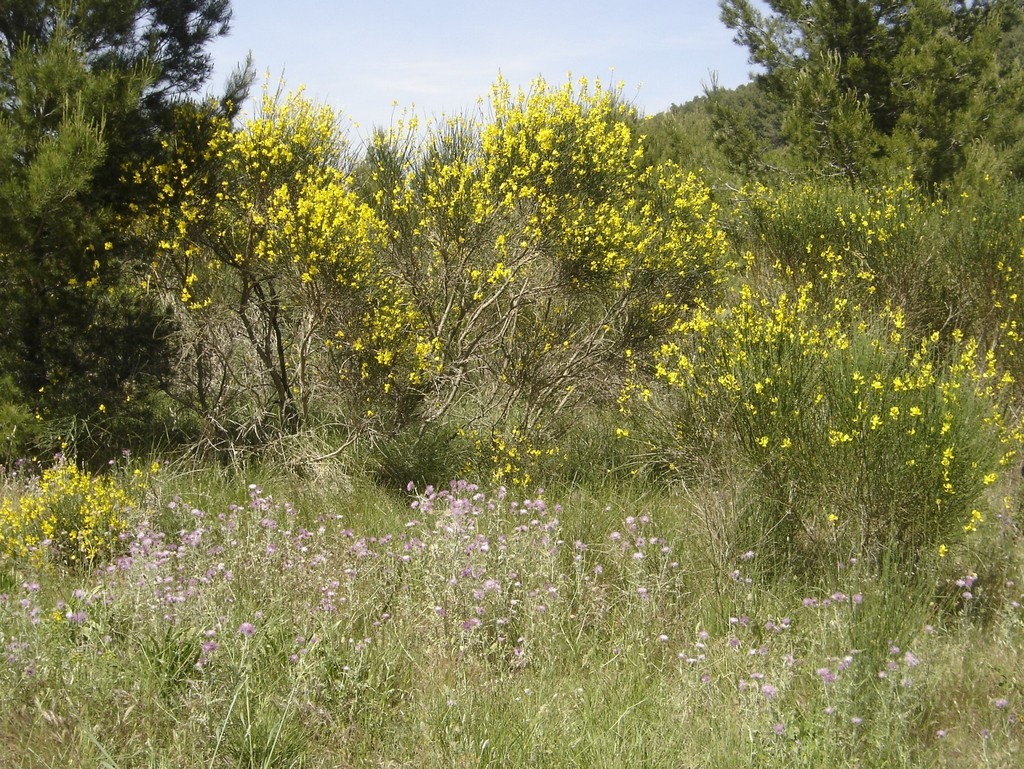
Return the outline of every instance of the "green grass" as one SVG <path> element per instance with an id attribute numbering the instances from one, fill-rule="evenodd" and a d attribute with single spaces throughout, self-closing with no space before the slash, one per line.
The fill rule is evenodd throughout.
<path id="1" fill-rule="evenodd" d="M 744 489 L 687 489 L 638 481 L 550 491 L 543 499 L 467 487 L 413 501 L 337 469 L 314 482 L 265 468 L 238 473 L 207 467 L 189 471 L 166 466 L 130 529 L 122 559 L 88 572 L 4 562 L 0 624 L 5 660 L 0 672 L 0 766 L 160 767 L 551 766 L 1009 766 L 1024 745 L 1022 555 L 1015 528 L 994 519 L 981 533 L 985 544 L 925 563 L 885 562 L 880 569 L 846 561 L 811 584 L 761 568 L 762 554 L 731 551 L 728 526 L 742 513 Z"/>

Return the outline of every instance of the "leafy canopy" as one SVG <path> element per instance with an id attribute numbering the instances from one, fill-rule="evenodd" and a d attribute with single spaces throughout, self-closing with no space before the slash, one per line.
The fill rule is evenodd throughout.
<path id="1" fill-rule="evenodd" d="M 749 0 L 721 0 L 722 21 L 736 32 L 735 40 L 750 50 L 750 61 L 765 70 L 759 80 L 777 102 L 787 106 L 783 130 L 808 167 L 849 178 L 879 178 L 896 169 L 911 168 L 917 180 L 930 184 L 947 180 L 967 164 L 974 144 L 985 143 L 1004 153 L 1014 173 L 1022 172 L 1024 80 L 1020 50 L 1008 43 L 1021 29 L 1021 5 L 1011 0 L 914 0 L 910 2 L 847 0 L 768 0 L 765 13 Z"/>
<path id="2" fill-rule="evenodd" d="M 213 66 L 205 47 L 216 37 L 226 33 L 230 14 L 227 0 L 182 0 L 172 3 L 155 0 L 9 0 L 0 9 L 0 306 L 6 322 L 0 334 L 0 366 L 12 375 L 22 401 L 40 415 L 64 420 L 105 414 L 108 421 L 131 408 L 132 393 L 161 375 L 167 363 L 163 347 L 162 316 L 155 306 L 129 288 L 131 274 L 142 253 L 126 236 L 125 222 L 152 191 L 123 183 L 123 166 L 159 152 L 174 107 L 207 80 Z M 232 80 L 227 98 L 238 98 L 245 90 L 249 75 L 244 72 Z"/>

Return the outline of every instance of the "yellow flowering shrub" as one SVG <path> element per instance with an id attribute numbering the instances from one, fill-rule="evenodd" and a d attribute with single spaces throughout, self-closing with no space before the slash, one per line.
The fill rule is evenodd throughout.
<path id="1" fill-rule="evenodd" d="M 480 114 L 450 118 L 423 127 L 415 119 L 376 134 L 368 150 L 367 190 L 389 233 L 387 256 L 425 323 L 421 335 L 432 342 L 430 389 L 419 413 L 430 422 L 452 413 L 473 428 L 509 437 L 518 446 L 525 435 L 552 434 L 559 415 L 584 402 L 614 398 L 617 382 L 628 368 L 626 351 L 652 345 L 705 289 L 726 245 L 709 189 L 697 176 L 670 165 L 652 169 L 642 167 L 642 143 L 630 125 L 631 112 L 615 92 L 584 81 L 555 88 L 538 79 L 528 91 L 515 91 L 499 79 Z M 493 460 L 517 477 L 516 462 Z"/>
<path id="2" fill-rule="evenodd" d="M 431 340 L 416 336 L 421 323 L 400 282 L 381 257 L 386 241 L 379 216 L 355 193 L 349 149 L 333 111 L 305 99 L 300 93 L 283 96 L 265 93 L 258 114 L 237 128 L 222 118 L 186 111 L 182 118 L 194 140 L 169 149 L 166 162 L 140 172 L 155 175 L 162 190 L 147 222 L 160 257 L 154 265 L 154 282 L 165 291 L 190 336 L 182 344 L 191 354 L 191 379 L 197 409 L 209 414 L 222 405 L 226 411 L 218 421 L 236 419 L 248 408 L 251 420 L 266 427 L 267 415 L 276 414 L 280 428 L 292 432 L 307 420 L 311 397 L 328 388 L 355 394 L 362 400 L 415 380 Z"/>
<path id="3" fill-rule="evenodd" d="M 982 354 L 976 342 L 955 333 L 943 338 L 938 333 L 917 342 L 905 338 L 903 311 L 888 306 L 872 314 L 856 309 L 839 293 L 828 302 L 816 298 L 816 287 L 808 281 L 791 290 L 761 273 L 759 281 L 741 278 L 727 288 L 722 305 L 702 308 L 675 326 L 675 335 L 654 354 L 655 373 L 668 394 L 666 412 L 677 419 L 668 430 L 671 460 L 677 465 L 702 457 L 746 468 L 758 498 L 742 536 L 750 547 L 769 543 L 777 554 L 798 551 L 820 555 L 825 545 L 879 554 L 890 546 L 921 547 L 954 542 L 977 524 L 981 497 L 1004 453 L 999 394 L 1006 383 L 989 355 Z"/>
<path id="4" fill-rule="evenodd" d="M 940 259 L 922 245 L 922 235 L 929 230 L 930 203 L 909 180 L 867 189 L 852 188 L 845 183 L 821 180 L 768 187 L 759 183 L 744 187 L 733 215 L 739 248 L 758 254 L 759 269 L 771 268 L 772 279 L 787 281 L 791 286 L 812 280 L 816 297 L 826 302 L 840 296 L 856 307 L 880 309 L 888 302 L 903 309 L 910 332 L 925 335 L 948 319 L 943 301 L 945 280 Z"/>
<path id="5" fill-rule="evenodd" d="M 647 165 L 635 115 L 616 90 L 583 80 L 555 87 L 539 79 L 522 91 L 499 79 L 475 113 L 421 122 L 413 116 L 372 134 L 360 156 L 351 148 L 334 112 L 297 95 L 266 95 L 255 117 L 236 126 L 212 112 L 183 107 L 177 145 L 167 145 L 164 159 L 136 173 L 157 180 L 160 193 L 143 225 L 157 256 L 142 289 L 162 292 L 176 314 L 183 353 L 178 379 L 192 389 L 192 404 L 216 429 L 264 439 L 270 426 L 293 432 L 327 410 L 346 428 L 367 434 L 375 444 L 403 436 L 393 454 L 408 457 L 428 431 L 442 456 L 446 436 L 476 450 L 476 470 L 518 484 L 565 459 L 558 444 L 583 411 L 614 407 L 652 415 L 652 430 L 626 416 L 610 433 L 680 473 L 688 463 L 742 461 L 754 472 L 779 536 L 795 542 L 844 532 L 878 543 L 898 528 L 915 543 L 967 526 L 994 455 L 1010 453 L 1016 429 L 996 407 L 1019 365 L 1018 286 L 1024 252 L 991 234 L 1000 258 L 974 275 L 934 256 L 928 232 L 945 210 L 904 181 L 867 190 L 826 182 L 745 186 L 726 213 L 701 177 L 671 163 Z M 953 283 L 966 277 L 985 300 L 988 331 L 974 329 Z M 857 482 L 833 489 L 828 468 L 837 463 L 857 469 Z"/>
<path id="6" fill-rule="evenodd" d="M 1021 381 L 1024 367 L 1019 347 L 1024 318 L 1019 300 L 1023 289 L 1020 264 L 1024 256 L 1024 199 L 1015 185 L 1002 183 L 986 174 L 967 189 L 946 187 L 927 194 L 906 180 L 867 189 L 852 188 L 844 183 L 822 181 L 782 184 L 775 188 L 753 183 L 742 190 L 732 217 L 739 249 L 757 253 L 761 268 L 771 267 L 772 276 L 792 284 L 813 280 L 818 298 L 843 297 L 856 307 L 880 309 L 887 303 L 903 308 L 906 335 L 927 338 L 934 330 L 957 328 L 997 351 L 1001 366 Z"/>
<path id="7" fill-rule="evenodd" d="M 136 503 L 135 494 L 111 476 L 98 476 L 80 470 L 74 463 L 62 458 L 56 464 L 44 470 L 36 482 L 16 496 L 4 496 L 0 503 L 0 553 L 8 557 L 26 559 L 38 567 L 48 560 L 70 565 L 88 565 L 108 557 L 117 550 L 118 536 L 127 530 L 129 513 Z"/>
<path id="8" fill-rule="evenodd" d="M 978 339 L 980 344 L 995 351 L 999 365 L 1015 378 L 1019 397 L 1024 379 L 1024 349 L 1022 345 L 1024 326 L 1024 194 L 1019 184 L 1001 182 L 986 174 L 969 190 L 950 190 L 932 206 L 932 225 L 922 247 L 943 254 L 948 273 L 950 306 L 947 312 L 958 326 Z"/>

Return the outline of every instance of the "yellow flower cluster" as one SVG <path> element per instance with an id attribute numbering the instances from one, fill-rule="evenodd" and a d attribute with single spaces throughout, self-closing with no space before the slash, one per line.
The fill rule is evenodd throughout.
<path id="1" fill-rule="evenodd" d="M 491 483 L 532 491 L 532 485 L 561 458 L 561 449 L 547 440 L 536 430 L 531 434 L 517 427 L 513 427 L 506 436 L 492 431 L 485 445 L 480 436 L 475 436 L 476 449 L 486 457 L 486 464 L 482 469 L 490 476 L 486 479 Z"/>
<path id="2" fill-rule="evenodd" d="M 424 128 L 413 120 L 376 135 L 368 151 L 373 202 L 391 237 L 386 255 L 425 324 L 419 335 L 433 345 L 435 367 L 426 367 L 433 392 L 428 412 L 434 415 L 470 400 L 507 413 L 516 413 L 519 426 L 529 433 L 541 408 L 550 416 L 594 392 L 594 384 L 613 382 L 627 368 L 622 349 L 648 346 L 682 316 L 707 283 L 726 246 L 708 186 L 672 164 L 649 170 L 642 167 L 642 143 L 631 127 L 632 113 L 616 93 L 584 80 L 555 88 L 538 79 L 528 91 L 514 92 L 503 79 L 494 85 L 487 109 L 478 116 L 450 118 Z M 526 400 L 524 409 L 509 409 L 513 402 Z"/>
<path id="3" fill-rule="evenodd" d="M 889 299 L 901 299 L 909 284 L 922 278 L 915 270 L 914 254 L 930 208 L 910 182 L 860 190 L 819 181 L 815 183 L 790 184 L 771 189 L 758 183 L 744 188 L 737 218 L 759 241 L 748 245 L 772 265 L 777 276 L 813 281 L 820 296 L 842 296 L 856 305 Z"/>
<path id="4" fill-rule="evenodd" d="M 299 93 L 282 96 L 265 93 L 258 115 L 237 128 L 221 118 L 185 112 L 180 119 L 194 130 L 195 143 L 169 149 L 169 160 L 148 170 L 162 190 L 149 219 L 162 258 L 154 267 L 160 283 L 191 313 L 208 310 L 210 318 L 234 312 L 238 327 L 231 332 L 249 341 L 254 355 L 267 373 L 267 389 L 278 403 L 295 401 L 293 412 L 304 411 L 310 394 L 321 385 L 310 380 L 312 370 L 332 371 L 336 379 L 364 392 L 390 391 L 395 385 L 415 385 L 434 362 L 423 352 L 433 341 L 422 333 L 417 308 L 384 257 L 388 240 L 382 220 L 357 192 L 353 175 L 344 168 L 350 153 L 334 112 L 309 101 Z"/>
<path id="5" fill-rule="evenodd" d="M 9 557 L 26 559 L 40 567 L 47 559 L 71 565 L 89 564 L 111 555 L 116 549 L 119 535 L 127 530 L 127 517 L 135 502 L 133 494 L 113 478 L 93 475 L 82 471 L 69 461 L 63 459 L 42 472 L 37 484 L 15 498 L 5 497 L 0 503 L 0 552 Z"/>
<path id="6" fill-rule="evenodd" d="M 868 309 L 848 299 L 862 293 L 863 278 L 849 266 L 858 259 L 851 250 L 838 254 L 831 246 L 824 252 L 835 257 L 818 265 L 829 272 L 807 275 L 807 264 L 761 263 L 752 257 L 725 288 L 720 304 L 700 307 L 673 327 L 674 335 L 654 353 L 655 376 L 689 405 L 689 420 L 676 426 L 676 439 L 684 444 L 698 433 L 714 432 L 728 457 L 739 453 L 758 473 L 771 499 L 790 499 L 787 516 L 796 520 L 795 508 L 805 505 L 807 518 L 800 525 L 813 528 L 812 517 L 857 518 L 859 536 L 881 538 L 898 531 L 909 538 L 930 539 L 959 530 L 973 531 L 980 519 L 972 511 L 999 458 L 1001 426 L 998 395 L 1011 381 L 999 372 L 992 354 L 980 352 L 977 342 L 958 333 L 931 335 L 917 341 L 907 335 L 903 310 L 888 303 Z M 855 479 L 840 489 L 829 486 L 836 466 Z"/>

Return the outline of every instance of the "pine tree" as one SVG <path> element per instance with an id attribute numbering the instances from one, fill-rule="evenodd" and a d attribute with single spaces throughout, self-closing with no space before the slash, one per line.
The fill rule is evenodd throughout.
<path id="1" fill-rule="evenodd" d="M 119 412 L 130 412 L 141 400 L 133 394 L 167 370 L 162 312 L 128 283 L 141 254 L 133 246 L 126 227 L 147 189 L 122 179 L 124 167 L 160 152 L 175 104 L 189 97 L 208 77 L 213 67 L 206 46 L 228 30 L 229 0 L 9 0 L 0 11 L 0 314 L 0 367 L 14 378 L 24 402 L 46 417 L 64 419 L 103 415 L 108 422 Z M 245 72 L 233 81 L 230 96 L 241 97 L 250 79 Z"/>
<path id="2" fill-rule="evenodd" d="M 722 20 L 736 32 L 736 41 L 749 49 L 751 62 L 763 68 L 761 83 L 787 111 L 784 125 L 788 139 L 812 169 L 854 178 L 869 177 L 909 167 L 920 182 L 933 183 L 949 180 L 966 162 L 971 145 L 980 141 L 992 144 L 1000 153 L 1019 154 L 1023 138 L 1020 129 L 1022 83 L 1021 52 L 1005 41 L 1021 27 L 1020 0 L 914 0 L 910 2 L 850 0 L 768 0 L 769 13 L 761 13 L 750 0 L 721 0 Z"/>

